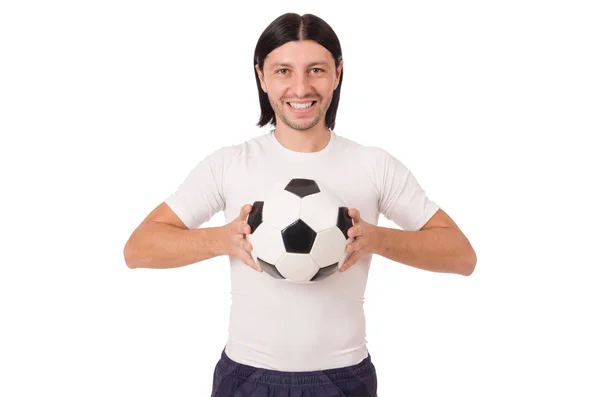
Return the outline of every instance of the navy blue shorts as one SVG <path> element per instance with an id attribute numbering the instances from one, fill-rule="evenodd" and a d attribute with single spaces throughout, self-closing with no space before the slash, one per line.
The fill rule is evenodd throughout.
<path id="1" fill-rule="evenodd" d="M 228 357 L 223 350 L 220 360 L 216 364 L 213 377 L 213 387 L 211 397 L 377 397 L 377 380 L 375 368 L 371 361 L 371 354 L 358 364 L 346 367 L 319 371 L 289 372 L 261 369 L 235 362 Z"/>

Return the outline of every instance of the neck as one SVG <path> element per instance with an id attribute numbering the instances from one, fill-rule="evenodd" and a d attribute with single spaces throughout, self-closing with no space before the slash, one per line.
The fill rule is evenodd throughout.
<path id="1" fill-rule="evenodd" d="M 323 125 L 314 127 L 308 130 L 295 130 L 284 124 L 278 123 L 274 131 L 275 137 L 281 145 L 290 150 L 298 152 L 303 152 L 308 153 L 313 152 L 317 152 L 325 148 L 329 142 L 330 138 L 330 130 Z"/>

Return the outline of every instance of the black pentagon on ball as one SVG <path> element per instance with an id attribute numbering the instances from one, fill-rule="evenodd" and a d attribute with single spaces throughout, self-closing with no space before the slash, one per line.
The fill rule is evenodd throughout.
<path id="1" fill-rule="evenodd" d="M 257 201 L 252 204 L 252 209 L 247 218 L 247 222 L 251 228 L 250 234 L 252 234 L 256 229 L 262 222 L 262 217 L 264 201 Z"/>
<path id="2" fill-rule="evenodd" d="M 296 195 L 301 198 L 320 192 L 320 190 L 315 180 L 308 179 L 296 178 L 291 180 L 285 188 L 285 190 L 290 192 Z"/>
<path id="3" fill-rule="evenodd" d="M 257 258 L 258 263 L 261 268 L 268 274 L 275 278 L 279 279 L 283 279 L 285 278 L 278 270 L 275 266 L 269 263 L 268 263 L 260 258 Z"/>
<path id="4" fill-rule="evenodd" d="M 310 281 L 318 281 L 327 277 L 331 275 L 338 270 L 338 263 L 336 263 L 322 268 L 318 270 L 316 274 L 312 277 Z"/>
<path id="5" fill-rule="evenodd" d="M 339 207 L 338 212 L 337 227 L 341 230 L 347 240 L 348 236 L 347 231 L 353 226 L 353 222 L 351 217 L 348 214 L 348 208 L 346 207 Z"/>
<path id="6" fill-rule="evenodd" d="M 311 250 L 316 237 L 316 232 L 300 219 L 297 220 L 282 230 L 282 235 L 285 248 L 287 253 L 293 253 L 308 254 Z"/>

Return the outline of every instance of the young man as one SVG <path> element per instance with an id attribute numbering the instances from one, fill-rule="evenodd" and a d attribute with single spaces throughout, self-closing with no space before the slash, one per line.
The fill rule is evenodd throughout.
<path id="1" fill-rule="evenodd" d="M 123 252 L 128 267 L 167 268 L 187 265 L 221 255 L 230 256 L 232 297 L 228 340 L 214 371 L 212 397 L 276 397 L 293 396 L 316 397 L 373 397 L 377 395 L 377 376 L 366 345 L 363 299 L 372 254 L 377 254 L 403 264 L 431 271 L 470 275 L 475 268 L 476 255 L 468 240 L 448 215 L 429 199 L 412 174 L 402 163 L 383 149 L 363 146 L 333 132 L 343 76 L 343 64 L 340 43 L 329 25 L 314 15 L 285 14 L 273 21 L 259 38 L 254 55 L 255 73 L 262 113 L 258 125 L 274 124 L 274 129 L 243 143 L 218 149 L 199 162 L 175 192 L 149 214 L 131 236 Z M 354 225 L 347 234 L 355 240 L 346 247 L 350 254 L 339 272 L 318 282 L 306 284 L 281 282 L 261 270 L 249 253 L 252 248 L 245 236 L 251 232 L 246 219 L 257 196 L 276 181 L 299 175 L 322 181 L 347 201 Z M 227 223 L 219 227 L 199 227 L 219 211 L 224 211 Z M 384 228 L 376 225 L 381 213 L 402 228 Z"/>

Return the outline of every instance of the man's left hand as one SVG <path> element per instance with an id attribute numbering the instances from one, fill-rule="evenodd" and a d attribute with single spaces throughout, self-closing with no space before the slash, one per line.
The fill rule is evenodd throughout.
<path id="1" fill-rule="evenodd" d="M 342 272 L 346 270 L 364 256 L 375 252 L 377 246 L 380 242 L 378 239 L 378 227 L 361 219 L 359 211 L 355 208 L 348 209 L 348 215 L 353 219 L 354 224 L 348 231 L 348 236 L 354 240 L 346 246 L 346 250 L 350 253 L 346 260 L 338 271 Z"/>

